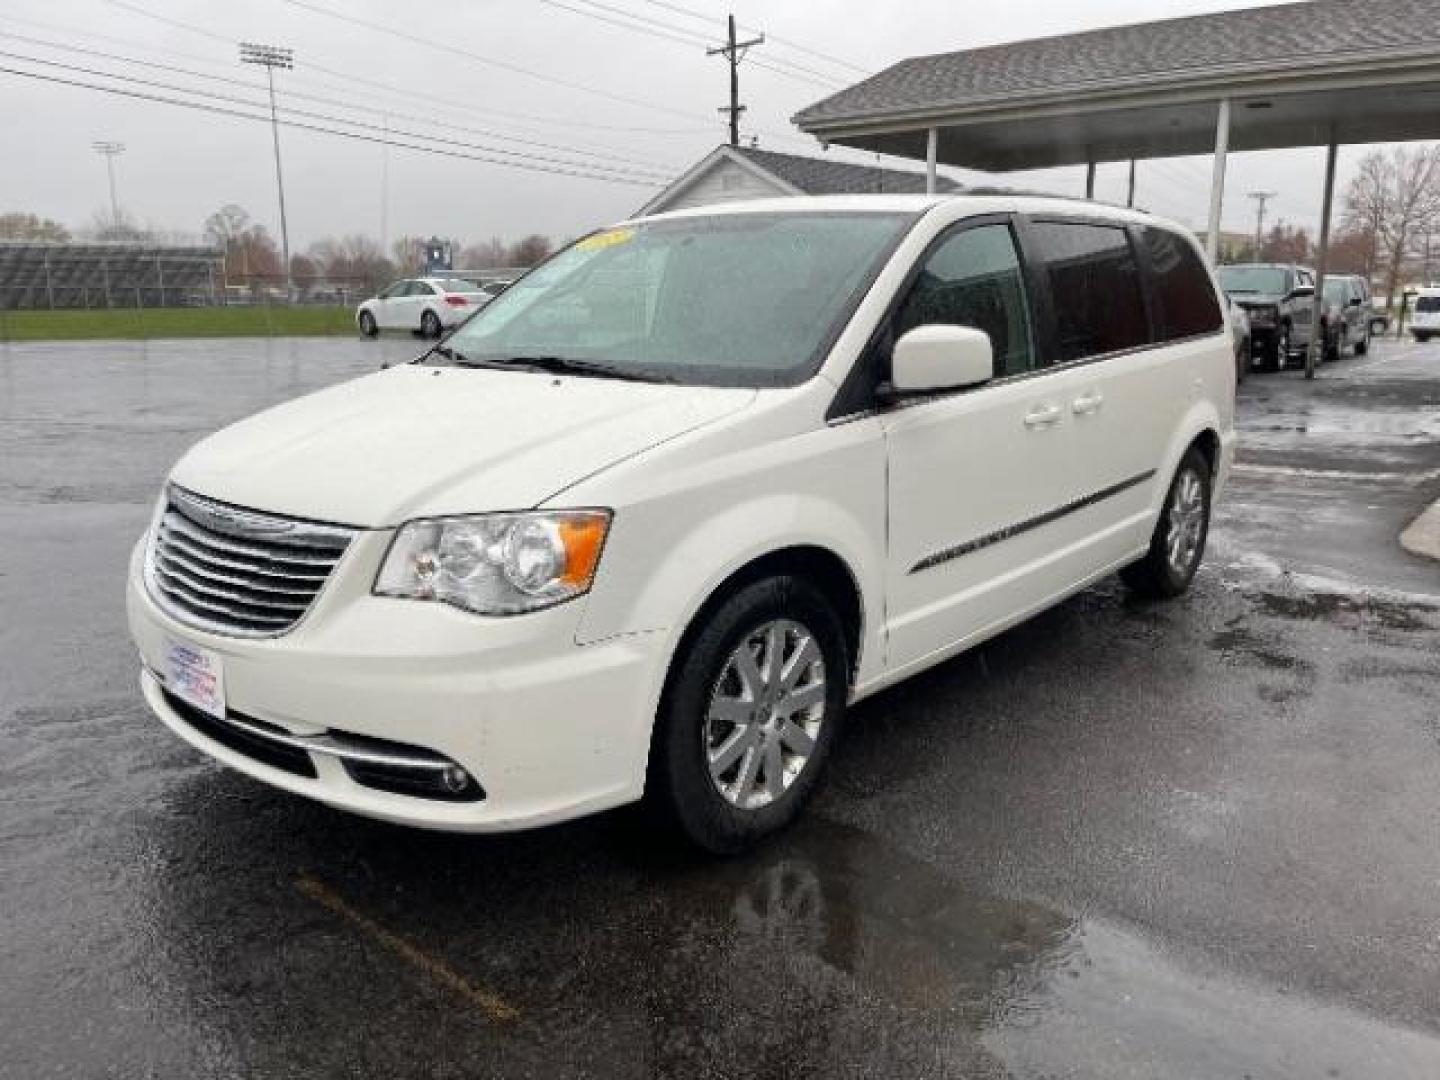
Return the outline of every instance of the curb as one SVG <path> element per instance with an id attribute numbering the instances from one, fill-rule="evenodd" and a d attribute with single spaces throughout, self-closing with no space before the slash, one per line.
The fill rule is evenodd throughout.
<path id="1" fill-rule="evenodd" d="M 1440 560 L 1440 501 L 1437 501 L 1415 519 L 1400 535 L 1400 543 L 1402 547 L 1414 554 Z"/>

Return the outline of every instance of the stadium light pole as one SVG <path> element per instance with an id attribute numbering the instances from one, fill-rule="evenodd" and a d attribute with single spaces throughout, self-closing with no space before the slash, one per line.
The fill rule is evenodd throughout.
<path id="1" fill-rule="evenodd" d="M 120 215 L 116 185 L 114 159 L 125 152 L 125 145 L 119 142 L 107 141 L 97 141 L 92 143 L 92 149 L 106 158 L 112 216 L 112 226 L 118 230 L 120 223 Z"/>
<path id="2" fill-rule="evenodd" d="M 265 67 L 267 72 L 274 152 L 279 204 L 281 235 L 287 301 L 294 296 L 288 242 L 288 228 L 286 214 L 275 98 L 273 73 L 277 67 L 287 70 L 293 69 L 293 50 L 283 47 L 241 41 L 239 48 L 241 62 Z"/>

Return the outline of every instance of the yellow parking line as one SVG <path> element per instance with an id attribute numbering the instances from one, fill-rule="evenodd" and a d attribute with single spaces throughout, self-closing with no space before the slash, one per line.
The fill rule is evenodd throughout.
<path id="1" fill-rule="evenodd" d="M 485 1013 L 494 1021 L 507 1023 L 519 1020 L 520 1012 L 497 995 L 469 981 L 443 961 L 383 927 L 353 907 L 343 898 L 318 880 L 304 875 L 295 882 L 300 893 L 353 925 L 368 937 L 396 954 L 439 984 L 455 993 Z"/>

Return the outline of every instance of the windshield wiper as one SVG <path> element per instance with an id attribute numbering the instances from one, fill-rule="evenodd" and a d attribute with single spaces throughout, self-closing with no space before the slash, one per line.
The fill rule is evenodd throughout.
<path id="1" fill-rule="evenodd" d="M 639 372 L 592 361 L 555 355 L 521 355 L 507 358 L 509 363 L 547 372 L 642 382 L 663 383 L 673 383 L 677 380 L 672 376 L 663 374 Z"/>
<path id="2" fill-rule="evenodd" d="M 421 357 L 421 360 L 433 354 L 442 357 L 457 367 L 474 368 L 510 369 L 514 365 L 492 360 L 470 358 L 463 353 L 445 344 L 437 344 Z"/>

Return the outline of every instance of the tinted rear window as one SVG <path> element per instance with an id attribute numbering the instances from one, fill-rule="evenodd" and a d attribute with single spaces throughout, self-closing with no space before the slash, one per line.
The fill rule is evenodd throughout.
<path id="1" fill-rule="evenodd" d="M 1440 296 L 1431 295 L 1418 297 L 1416 302 L 1415 309 L 1418 312 L 1423 312 L 1427 313 L 1440 312 Z"/>
<path id="2" fill-rule="evenodd" d="M 1037 222 L 1031 227 L 1049 282 L 1055 313 L 1060 364 L 1148 344 L 1149 328 L 1141 288 L 1138 265 L 1123 227 L 1064 222 Z"/>
<path id="3" fill-rule="evenodd" d="M 1158 328 L 1160 340 L 1172 340 L 1215 332 L 1222 327 L 1221 311 L 1209 276 L 1194 247 L 1175 234 L 1166 230 L 1147 227 L 1143 231 L 1150 262 L 1154 293 L 1160 324 Z"/>

